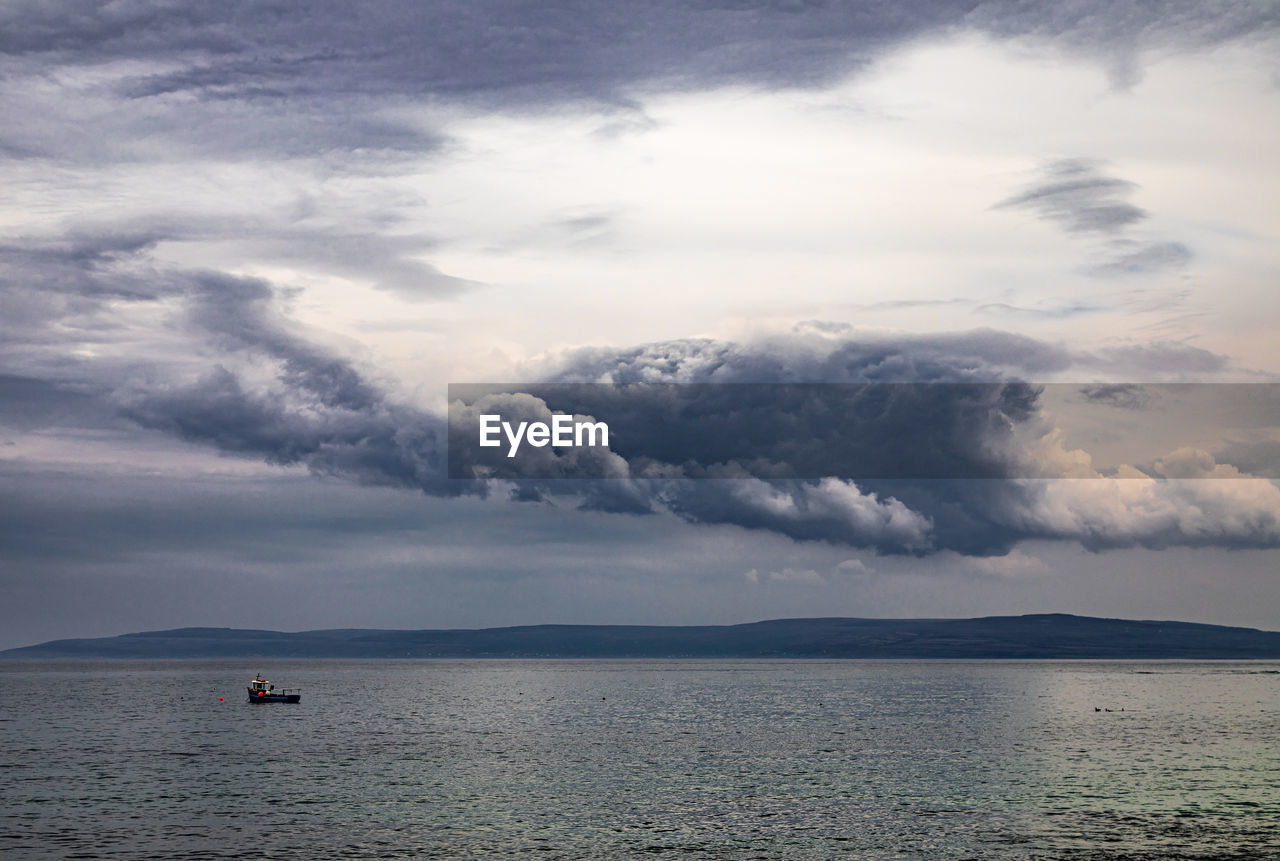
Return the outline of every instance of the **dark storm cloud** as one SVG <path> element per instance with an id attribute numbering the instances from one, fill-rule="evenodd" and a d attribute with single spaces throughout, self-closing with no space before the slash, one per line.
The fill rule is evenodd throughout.
<path id="1" fill-rule="evenodd" d="M 1009 37 L 1026 35 L 1096 48 L 1141 47 L 1149 43 L 1212 44 L 1276 26 L 1275 6 L 1265 2 L 1200 3 L 1187 0 L 1155 6 L 1140 2 L 974 2 L 970 0 L 912 0 L 891 4 L 864 2 L 756 2 L 749 0 L 686 2 L 666 0 L 609 5 L 580 0 L 560 4 L 493 2 L 369 2 L 357 9 L 340 2 L 230 2 L 218 4 L 135 3 L 102 5 L 85 0 L 9 3 L 0 50 L 12 56 L 42 55 L 88 57 L 98 60 L 191 57 L 199 62 L 138 78 L 138 89 L 152 95 L 178 91 L 239 92 L 268 95 L 283 91 L 385 92 L 389 87 L 410 94 L 488 91 L 546 85 L 598 96 L 623 83 L 651 78 L 688 79 L 698 84 L 746 81 L 803 84 L 838 74 L 876 48 L 934 31 L 965 26 Z"/>
<path id="2" fill-rule="evenodd" d="M 717 383 L 823 382 L 828 383 L 920 382 L 995 382 L 1015 378 L 1027 379 L 1067 369 L 1076 359 L 1065 349 L 1021 335 L 989 329 L 926 335 L 862 335 L 827 330 L 827 336 L 811 338 L 804 333 L 823 329 L 807 322 L 795 335 L 770 339 L 751 345 L 702 339 L 689 339 L 654 343 L 628 348 L 582 348 L 528 370 L 533 377 L 551 382 L 606 382 L 620 384 L 650 382 Z"/>
<path id="3" fill-rule="evenodd" d="M 257 456 L 275 464 L 302 464 L 317 473 L 445 493 L 464 492 L 466 483 L 451 485 L 441 480 L 441 421 L 419 410 L 395 403 L 348 360 L 290 330 L 274 308 L 274 293 L 265 281 L 210 273 L 189 275 L 187 318 L 192 331 L 227 353 L 227 364 L 238 358 L 264 363 L 269 377 L 256 383 L 253 365 L 236 372 L 219 363 L 192 382 L 174 385 L 136 383 L 116 395 L 124 414 L 144 427 L 165 431 L 186 440 L 210 445 L 223 452 Z"/>
<path id="4" fill-rule="evenodd" d="M 299 333 L 280 311 L 276 289 L 264 280 L 215 272 L 159 267 L 146 252 L 164 237 L 157 234 L 128 234 L 27 242 L 0 248 L 0 293 L 6 304 L 36 308 L 17 323 L 5 322 L 8 336 L 0 357 L 14 372 L 0 389 L 5 414 L 22 411 L 38 388 L 53 395 L 45 412 L 65 426 L 102 425 L 108 416 L 123 416 L 139 425 L 232 454 L 255 457 L 279 465 L 303 464 L 315 473 L 339 475 L 357 481 L 427 489 L 447 495 L 484 489 L 441 480 L 442 420 L 392 400 L 351 361 Z M 87 344 L 102 348 L 105 339 L 95 328 L 105 324 L 111 342 L 127 346 L 122 355 L 95 360 L 74 355 Z M 159 334 L 150 323 L 130 324 L 131 314 L 154 314 L 163 306 L 173 326 Z M 75 405 L 75 413 L 54 409 L 63 403 Z"/>
<path id="5" fill-rule="evenodd" d="M 502 388 L 450 386 L 450 474 L 457 477 L 575 477 L 814 478 L 1004 478 L 1022 474 L 1012 430 L 1037 415 L 1038 388 L 1024 383 L 936 383 L 632 384 L 620 385 L 562 384 L 522 386 L 516 394 Z M 605 421 L 610 428 L 609 452 L 624 464 L 583 461 L 591 449 L 523 446 L 514 452 L 511 444 L 479 447 L 480 416 L 499 414 L 507 423 L 551 422 L 552 410 L 580 421 Z"/>
<path id="6" fill-rule="evenodd" d="M 553 384 L 608 383 L 613 386 L 564 386 L 571 400 L 562 405 L 547 397 L 559 410 L 593 416 L 607 414 L 624 436 L 611 448 L 627 459 L 632 477 L 768 475 L 773 467 L 779 476 L 842 474 L 822 471 L 835 450 L 836 437 L 854 448 L 845 452 L 853 475 L 877 460 L 888 475 L 917 474 L 922 466 L 931 475 L 1009 475 L 1018 469 L 1009 462 L 1009 427 L 1027 420 L 1035 410 L 1035 388 L 1019 385 L 856 386 L 862 384 L 910 382 L 918 384 L 999 383 L 1045 375 L 1071 366 L 1072 356 L 1065 350 L 1022 336 L 991 330 L 924 336 L 807 335 L 817 328 L 807 324 L 800 332 L 751 345 L 702 339 L 661 342 L 630 348 L 583 348 L 527 370 L 530 377 Z M 833 406 L 826 391 L 809 383 L 851 384 L 850 397 Z M 840 424 L 855 421 L 867 432 L 853 439 L 842 435 Z M 492 462 L 473 448 L 467 463 Z M 742 498 L 726 501 L 723 511 L 741 507 Z"/>
<path id="7" fill-rule="evenodd" d="M 3 98 L 9 115 L 42 115 L 42 123 L 7 125 L 0 143 L 9 154 L 94 160 L 136 159 L 148 151 L 148 134 L 184 151 L 321 157 L 338 152 L 372 159 L 439 148 L 439 135 L 396 112 L 405 105 L 441 99 L 532 111 L 580 100 L 628 107 L 638 90 L 700 90 L 724 85 L 811 86 L 832 81 L 915 39 L 967 29 L 1009 38 L 1025 36 L 1104 60 L 1121 80 L 1132 80 L 1144 49 L 1204 46 L 1275 28 L 1278 16 L 1272 3 L 1080 3 L 919 0 L 912 2 L 678 2 L 674 0 L 629 3 L 389 2 L 235 2 L 200 4 L 145 2 L 103 4 L 86 0 L 8 3 L 0 13 L 0 51 L 10 85 Z M 1097 214 L 1106 223 L 1134 215 L 1123 207 Z"/>
<path id="8" fill-rule="evenodd" d="M 355 482 L 415 489 L 434 496 L 483 495 L 504 485 L 445 478 L 446 418 L 397 399 L 361 366 L 288 320 L 279 288 L 262 279 L 159 265 L 148 252 L 163 238 L 159 233 L 128 232 L 9 244 L 1 252 L 4 297 L 46 302 L 21 325 L 11 325 L 0 358 L 12 380 L 0 392 L 20 406 L 43 390 L 74 393 L 75 410 L 43 420 L 52 427 L 126 419 L 143 428 L 215 450 Z M 1097 547 L 1193 543 L 1269 547 L 1278 540 L 1270 497 L 1209 496 L 1205 490 L 1147 491 L 1135 511 L 1124 499 L 1097 506 L 1055 491 L 1010 482 L 862 483 L 825 478 L 803 481 L 689 481 L 681 464 L 631 462 L 614 452 L 601 454 L 624 479 L 604 482 L 526 481 L 515 486 L 516 497 L 614 512 L 664 512 L 694 523 L 726 524 L 895 553 L 999 553 L 1026 538 L 1079 539 Z M 1183 345 L 1157 345 L 1086 357 L 1022 336 L 989 330 L 923 336 L 838 334 L 812 327 L 748 344 L 707 340 L 671 341 L 624 349 L 586 349 L 569 352 L 532 373 L 538 380 L 722 384 L 758 382 L 937 383 L 1013 382 L 986 390 L 1007 399 L 997 411 L 964 400 L 965 386 L 953 386 L 949 396 L 883 406 L 871 448 L 980 466 L 994 464 L 1000 476 L 1019 454 L 1009 429 L 1034 425 L 1038 390 L 1015 383 L 1077 367 L 1158 367 L 1162 373 L 1222 369 L 1224 359 Z M 786 439 L 792 422 L 819 423 L 822 415 L 802 404 L 749 403 L 752 386 L 714 386 L 719 397 L 749 399 L 730 408 L 731 421 L 715 429 L 697 426 L 678 442 L 702 453 L 702 474 L 712 474 L 715 441 L 752 439 L 751 433 Z M 548 404 L 527 394 L 521 396 L 530 417 L 549 417 Z M 797 450 L 791 456 L 813 461 L 816 453 Z M 662 444 L 660 428 L 648 442 Z M 1196 519 L 1212 514 L 1210 528 Z"/>
<path id="9" fill-rule="evenodd" d="M 1280 491 L 1267 481 L 1224 489 L 1216 482 L 1196 482 L 892 481 L 824 481 L 707 482 L 638 480 L 633 485 L 649 491 L 655 503 L 689 520 L 768 529 L 799 539 L 820 539 L 891 552 L 927 553 L 945 549 L 974 554 L 1003 553 L 1019 541 L 1036 538 L 1077 539 L 1093 550 L 1130 546 L 1164 547 L 1172 545 L 1270 547 L 1280 542 Z M 1122 349 L 1102 355 L 1073 355 L 1030 339 L 989 331 L 950 335 L 857 337 L 836 335 L 817 340 L 801 335 L 748 345 L 703 340 L 666 342 L 629 349 L 576 350 L 544 369 L 555 379 L 625 383 L 699 382 L 740 383 L 764 380 L 897 381 L 925 378 L 943 381 L 1015 379 L 1086 364 L 1123 371 L 1126 361 L 1147 359 L 1175 376 L 1184 368 L 1223 369 L 1222 358 L 1181 344 Z M 948 438 L 941 451 L 978 458 L 1003 450 L 1005 427 L 973 425 L 967 411 L 950 411 L 944 398 L 930 417 L 897 423 L 885 440 L 887 458 L 902 439 L 924 456 L 937 442 L 934 432 Z M 683 441 L 695 447 L 754 433 L 762 414 L 743 405 L 740 426 L 723 426 L 716 434 Z M 1012 424 L 1030 424 L 1036 407 L 1035 389 L 1013 387 L 1027 395 L 1025 403 L 1001 414 Z M 804 412 L 783 407 L 772 428 L 785 438 L 787 421 L 804 420 Z M 1214 474 L 1211 455 L 1196 470 L 1152 473 L 1191 477 Z M 725 385 L 726 398 L 752 387 Z M 1054 428 L 1040 428 L 1041 440 L 1052 442 Z"/>
<path id="10" fill-rule="evenodd" d="M 85 2 L 31 4 L 6 20 L 0 49 L 12 56 L 72 58 L 79 62 L 149 58 L 179 65 L 134 76 L 129 94 L 142 98 L 183 92 L 212 97 L 269 97 L 284 93 L 338 93 L 481 96 L 537 101 L 577 98 L 614 99 L 620 87 L 655 78 L 696 87 L 742 82 L 804 84 L 826 79 L 850 67 L 863 52 L 937 28 L 960 24 L 972 3 L 810 4 L 649 2 L 605 5 L 581 1 L 559 4 L 488 2 L 373 2 L 354 9 L 344 3 L 233 3 L 182 7 L 145 3 L 106 7 Z"/>

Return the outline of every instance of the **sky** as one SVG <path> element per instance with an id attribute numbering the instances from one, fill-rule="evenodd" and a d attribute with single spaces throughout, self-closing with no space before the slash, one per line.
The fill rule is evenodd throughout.
<path id="1" fill-rule="evenodd" d="M 1055 612 L 1280 627 L 1280 13 L 1273 2 L 642 2 L 89 2 L 0 0 L 0 408 L 0 649 L 59 638 L 189 626 L 447 628 L 546 623 L 719 624 L 798 616 L 935 617 Z M 786 443 L 797 422 L 654 434 L 691 461 L 653 464 L 610 452 L 613 480 L 451 480 L 445 470 L 449 383 L 980 383 L 1049 385 L 1003 402 L 995 424 L 937 390 L 881 427 L 885 455 L 997 462 L 1002 479 L 869 481 L 843 475 L 704 480 L 758 433 Z M 522 394 L 524 408 L 549 417 L 553 407 Z"/>

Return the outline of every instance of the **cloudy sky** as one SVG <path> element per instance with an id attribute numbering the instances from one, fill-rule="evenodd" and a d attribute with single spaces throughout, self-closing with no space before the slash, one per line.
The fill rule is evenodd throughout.
<path id="1" fill-rule="evenodd" d="M 99 2 L 0 0 L 0 517 L 0 646 L 168 627 L 466 627 L 535 623 L 724 623 L 790 616 L 953 616 L 1046 611 L 1280 627 L 1280 291 L 1280 14 L 1272 2 L 632 2 Z M 1008 468 L 999 480 L 683 479 L 614 454 L 619 477 L 608 481 L 452 481 L 445 470 L 447 384 L 491 381 L 623 383 L 1052 383 L 1000 404 L 1005 423 L 984 424 L 952 401 L 917 404 L 884 430 L 886 456 L 993 458 Z M 1207 383 L 1235 393 L 1220 404 L 1141 385 Z M 708 462 L 719 458 L 706 433 L 683 440 Z"/>

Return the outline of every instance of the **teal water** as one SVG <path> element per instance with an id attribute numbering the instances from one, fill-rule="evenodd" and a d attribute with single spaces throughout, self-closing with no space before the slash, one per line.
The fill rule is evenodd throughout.
<path id="1" fill-rule="evenodd" d="M 0 852 L 7 858 L 715 858 L 1055 858 L 1280 858 L 1280 663 L 696 661 L 194 661 L 190 662 L 0 663 Z M 259 669 L 279 686 L 303 687 L 301 705 L 248 705 L 244 685 Z"/>

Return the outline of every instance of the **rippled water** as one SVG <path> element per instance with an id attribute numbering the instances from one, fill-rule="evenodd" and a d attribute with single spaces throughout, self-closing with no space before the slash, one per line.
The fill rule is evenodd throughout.
<path id="1" fill-rule="evenodd" d="M 0 852 L 7 857 L 144 858 L 298 857 L 781 858 L 1280 858 L 1280 664 L 751 661 L 360 661 L 204 662 L 0 663 Z M 248 705 L 243 686 L 260 669 L 279 686 L 303 686 L 301 705 Z"/>

